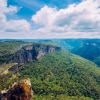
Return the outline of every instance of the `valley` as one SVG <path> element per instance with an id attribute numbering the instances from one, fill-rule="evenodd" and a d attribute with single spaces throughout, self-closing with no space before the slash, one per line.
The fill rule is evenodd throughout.
<path id="1" fill-rule="evenodd" d="M 100 73 L 99 62 L 100 40 L 96 39 L 91 41 L 87 39 L 67 39 L 65 40 L 26 40 L 28 41 L 23 40 L 19 40 L 1 41 L 0 44 L 0 71 L 2 71 L 2 73 L 0 73 L 0 84 L 2 84 L 0 87 L 0 91 L 6 88 L 7 89 L 15 82 L 21 79 L 22 78 L 30 78 L 31 83 L 32 85 L 32 89 L 34 93 L 33 98 L 33 100 L 99 100 L 100 98 Z M 87 54 L 86 52 L 87 49 Z"/>

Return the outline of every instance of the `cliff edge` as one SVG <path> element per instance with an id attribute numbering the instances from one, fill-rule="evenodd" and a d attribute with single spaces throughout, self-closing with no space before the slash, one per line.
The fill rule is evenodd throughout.
<path id="1" fill-rule="evenodd" d="M 37 59 L 36 60 L 45 55 L 48 53 L 51 53 L 56 51 L 60 51 L 61 49 L 61 47 L 54 46 L 50 45 L 38 44 L 34 44 L 32 45 L 28 45 L 24 47 L 23 47 L 15 53 L 14 58 L 13 57 L 14 62 L 18 63 L 18 65 L 22 65 L 33 60 L 33 59 Z"/>
<path id="2" fill-rule="evenodd" d="M 34 100 L 32 99 L 33 97 L 33 91 L 32 91 L 30 79 L 22 79 L 24 80 L 20 80 L 20 81 L 15 83 L 7 90 L 5 90 L 1 91 L 0 98 L 0 100 Z"/>

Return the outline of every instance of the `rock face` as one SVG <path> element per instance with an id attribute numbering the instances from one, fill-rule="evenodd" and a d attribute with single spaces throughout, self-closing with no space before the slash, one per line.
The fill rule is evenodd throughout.
<path id="1" fill-rule="evenodd" d="M 33 97 L 33 93 L 31 88 L 31 84 L 29 79 L 23 79 L 25 80 L 21 80 L 20 82 L 13 84 L 11 88 L 4 93 L 3 92 L 0 96 L 0 100 L 34 100 L 32 99 Z"/>
<path id="2" fill-rule="evenodd" d="M 59 47 L 49 45 L 37 44 L 32 44 L 34 45 L 29 45 L 22 48 L 18 51 L 15 53 L 14 58 L 14 62 L 19 63 L 17 64 L 22 65 L 33 60 L 34 59 L 38 59 L 48 53 L 51 53 L 55 51 L 59 51 L 62 49 Z"/>

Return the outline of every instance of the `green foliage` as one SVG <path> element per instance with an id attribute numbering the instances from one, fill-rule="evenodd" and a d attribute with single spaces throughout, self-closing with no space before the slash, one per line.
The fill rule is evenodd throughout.
<path id="1" fill-rule="evenodd" d="M 10 63 L 8 64 L 4 64 L 0 65 L 0 75 L 2 75 L 6 70 L 6 73 L 8 73 L 8 69 L 16 64 L 17 63 Z"/>
<path id="2" fill-rule="evenodd" d="M 6 89 L 8 89 L 11 85 L 12 87 L 12 84 L 18 80 L 19 80 L 19 75 L 13 75 L 13 73 L 7 73 L 9 74 L 1 75 L 0 76 L 0 91 Z"/>
<path id="3" fill-rule="evenodd" d="M 80 57 L 69 53 L 64 51 L 60 51 L 62 52 L 56 52 L 48 54 L 45 56 L 41 58 L 36 61 L 36 60 L 25 65 L 22 65 L 26 68 L 20 70 L 21 77 L 20 75 L 13 75 L 13 73 L 9 73 L 5 75 L 1 75 L 0 78 L 0 90 L 2 90 L 5 88 L 9 88 L 9 86 L 20 79 L 24 77 L 28 77 L 31 79 L 32 87 L 32 88 L 34 92 L 34 100 L 99 100 L 100 98 L 100 68 L 99 68 L 93 63 Z M 12 41 L 10 42 L 0 42 L 0 64 L 7 63 L 13 57 L 14 53 L 22 47 L 28 44 L 32 44 L 19 41 Z M 97 57 L 94 61 L 95 63 L 99 63 L 99 57 Z M 9 67 L 1 66 L 0 69 L 1 72 L 3 67 L 3 70 Z M 95 52 L 97 49 L 92 48 L 94 49 L 91 50 Z M 39 50 L 38 46 L 37 48 L 36 47 L 37 51 Z M 89 56 L 87 57 L 91 57 L 91 56 L 88 52 Z M 34 46 L 36 45 L 38 44 L 34 44 Z"/>
<path id="4" fill-rule="evenodd" d="M 74 96 L 69 96 L 62 94 L 64 95 L 59 95 L 55 96 L 51 94 L 47 95 L 49 96 L 37 95 L 35 95 L 33 99 L 34 100 L 94 100 L 92 98 L 81 96 L 82 97 Z"/>
<path id="5" fill-rule="evenodd" d="M 26 75 L 30 77 L 31 78 L 32 86 L 34 93 L 41 96 L 42 95 L 44 96 L 52 94 L 56 97 L 58 97 L 62 95 L 71 96 L 76 96 L 80 97 L 83 96 L 88 97 L 96 99 L 94 100 L 100 99 L 100 69 L 93 63 L 78 56 L 68 53 L 64 51 L 60 51 L 62 52 L 57 52 L 49 54 L 41 58 L 37 61 L 32 61 L 34 62 L 29 63 L 25 66 L 26 68 L 21 70 L 21 74 L 22 76 Z M 55 100 L 55 99 L 47 99 L 50 100 Z M 82 99 L 85 100 L 89 100 L 87 99 Z M 36 100 L 41 100 L 39 99 L 38 99 Z M 60 100 L 60 99 L 56 99 L 58 100 Z M 63 100 L 65 99 L 61 99 L 61 100 Z M 68 100 L 66 98 L 65 100 Z M 43 100 L 45 100 L 44 98 Z M 76 100 L 78 100 L 77 98 Z"/>

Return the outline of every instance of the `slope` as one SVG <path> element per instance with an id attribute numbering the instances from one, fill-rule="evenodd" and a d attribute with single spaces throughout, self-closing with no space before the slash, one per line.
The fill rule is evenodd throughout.
<path id="1" fill-rule="evenodd" d="M 83 46 L 76 48 L 73 49 L 72 52 L 78 55 L 80 55 L 80 56 L 85 58 L 94 62 L 98 65 L 100 66 L 100 62 L 99 64 L 100 58 L 100 39 L 95 39 L 97 40 L 93 39 L 95 40 L 91 39 L 89 40 L 88 38 L 88 40 L 84 40 L 83 45 Z"/>
<path id="2" fill-rule="evenodd" d="M 12 58 L 13 54 L 21 48 L 26 45 L 33 44 L 31 42 L 29 43 L 30 42 L 25 42 L 16 40 L 12 40 L 10 41 L 11 40 L 7 41 L 0 42 L 0 65 L 4 63 L 6 63 Z"/>
<path id="3" fill-rule="evenodd" d="M 38 98 L 39 96 L 49 96 L 55 98 L 58 100 L 65 100 L 64 97 L 69 96 L 76 96 L 80 97 L 83 96 L 92 98 L 95 100 L 99 100 L 100 98 L 100 69 L 93 63 L 92 62 L 75 55 L 72 54 L 65 51 L 58 51 L 60 52 L 56 52 L 48 54 L 41 58 L 36 61 L 35 60 L 32 62 L 25 65 L 25 68 L 20 71 L 20 73 L 22 76 L 26 76 L 31 78 L 32 87 L 35 94 L 38 95 L 40 95 L 36 97 Z M 62 95 L 62 97 L 61 99 L 57 99 L 58 97 Z M 75 99 L 78 100 L 89 100 L 87 99 Z M 47 100 L 51 100 L 53 99 L 49 99 Z M 44 98 L 43 100 L 45 100 Z M 73 100 L 72 98 L 71 100 Z"/>

